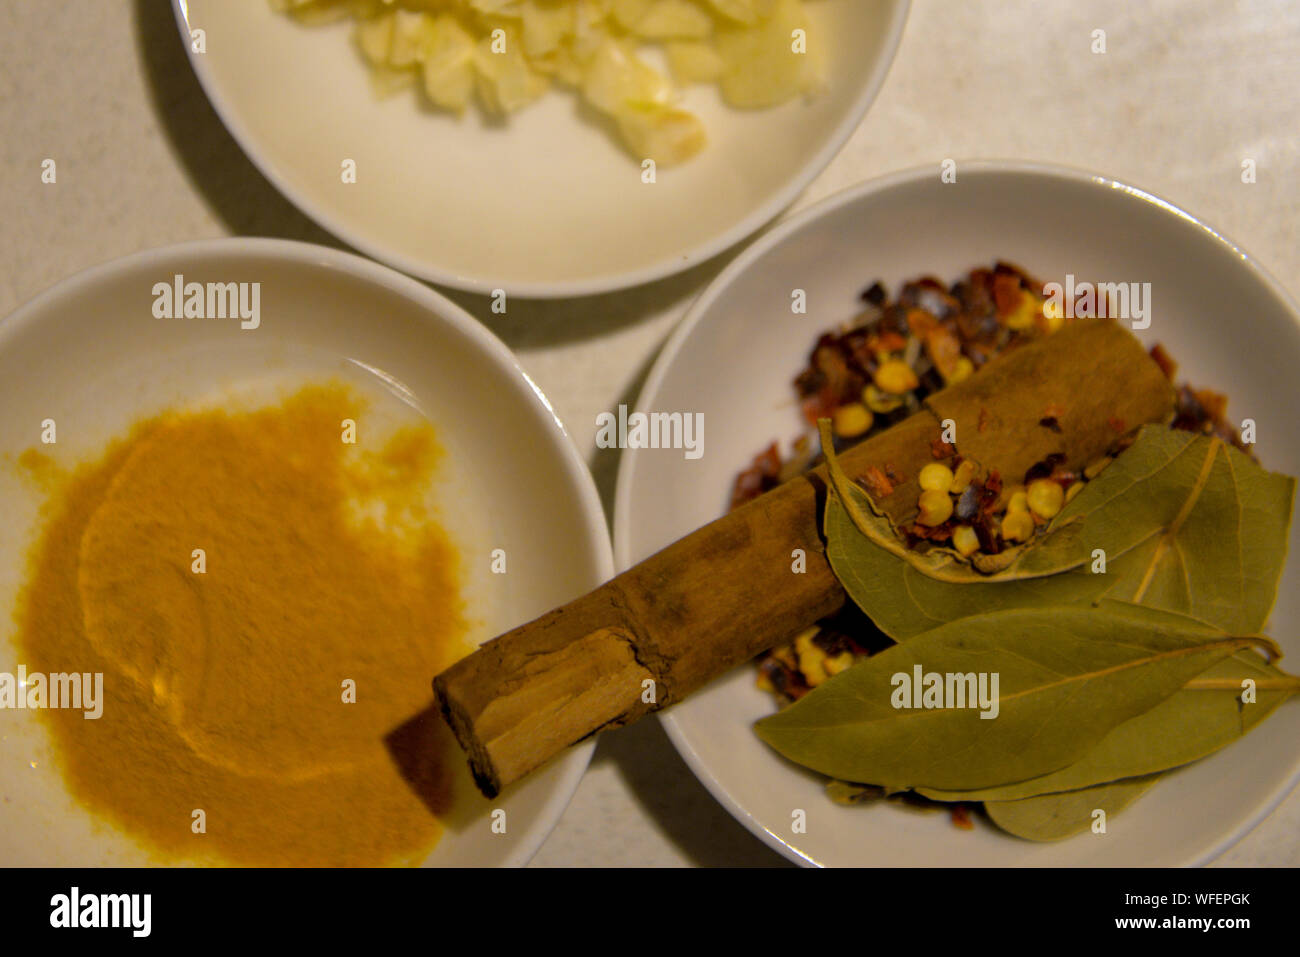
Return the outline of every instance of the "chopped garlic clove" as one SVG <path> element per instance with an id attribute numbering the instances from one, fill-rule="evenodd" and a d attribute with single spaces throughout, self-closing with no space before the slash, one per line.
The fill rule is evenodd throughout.
<path id="1" fill-rule="evenodd" d="M 721 75 L 726 65 L 717 51 L 709 44 L 695 41 L 677 41 L 666 45 L 666 55 L 670 69 L 675 80 L 680 84 L 685 85 L 715 82 Z"/>

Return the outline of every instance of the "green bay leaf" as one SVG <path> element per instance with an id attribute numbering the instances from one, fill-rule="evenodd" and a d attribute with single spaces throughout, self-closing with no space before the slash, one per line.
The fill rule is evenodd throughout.
<path id="1" fill-rule="evenodd" d="M 1273 605 L 1287 553 L 1295 489 L 1294 478 L 1265 470 L 1238 450 L 1206 436 L 1197 436 L 1188 447 L 1199 455 L 1202 447 L 1217 449 L 1193 498 L 1187 498 L 1178 516 L 1149 531 L 1116 567 L 1107 569 L 1117 580 L 1106 596 L 1184 612 L 1228 630 L 1252 633 L 1263 629 Z M 1151 434 L 1167 444 L 1170 429 L 1153 429 Z M 1119 465 L 1129 453 L 1125 451 L 1112 466 Z M 1096 481 L 1107 478 L 1109 467 Z"/>
<path id="2" fill-rule="evenodd" d="M 1060 840 L 1091 829 L 1097 819 L 1096 810 L 1103 810 L 1108 819 L 1132 803 L 1160 779 L 1161 773 L 1143 777 L 1126 779 L 1090 788 L 1058 794 L 1048 794 L 1021 800 L 988 802 L 985 807 L 989 816 L 997 826 L 1007 832 L 1026 839 L 1041 842 Z"/>
<path id="3" fill-rule="evenodd" d="M 781 711 L 758 722 L 755 730 L 764 741 L 792 761 L 833 777 L 900 790 L 926 787 L 943 790 L 972 790 L 1040 777 L 1078 761 L 1115 727 L 1157 705 L 1222 658 L 1256 644 L 1259 640 L 1229 635 L 1190 618 L 1123 603 L 1106 602 L 1096 607 L 1054 607 L 1004 610 L 943 624 L 854 665 Z M 998 714 L 989 721 L 978 707 L 894 707 L 895 675 L 913 675 L 918 666 L 924 674 L 998 676 Z"/>
<path id="4" fill-rule="evenodd" d="M 931 551 L 923 560 L 901 560 L 896 549 L 908 550 L 884 517 L 872 511 L 870 496 L 831 466 L 834 493 L 827 496 L 824 527 L 830 564 L 852 598 L 888 636 L 901 641 L 946 621 L 1000 609 L 1096 602 L 1104 597 L 1124 599 L 1197 617 L 1232 633 L 1256 633 L 1268 618 L 1286 554 L 1295 480 L 1269 471 L 1215 438 L 1148 425 L 1129 448 L 1069 503 L 1049 528 L 1004 571 L 988 576 L 967 568 L 959 579 L 955 572 L 933 575 L 935 563 L 953 560 Z M 863 532 L 866 513 L 874 516 L 871 535 Z M 1095 558 L 1097 548 L 1105 554 L 1105 573 Z M 881 543 L 887 528 L 896 548 Z"/>
<path id="5" fill-rule="evenodd" d="M 1111 781 L 1154 774 L 1193 762 L 1231 744 L 1258 725 L 1290 696 L 1300 692 L 1300 679 L 1287 674 L 1248 650 L 1219 661 L 1171 696 L 1145 712 L 1115 727 L 1078 761 L 1058 771 L 1040 777 L 984 789 L 954 791 L 920 788 L 921 795 L 938 801 L 1013 801 L 1044 794 L 1088 788 Z M 1255 682 L 1255 702 L 1246 704 L 1239 700 L 1246 678 Z"/>
<path id="6" fill-rule="evenodd" d="M 1115 582 L 1105 576 L 1092 574 L 1088 568 L 1078 568 L 1048 577 L 1023 579 L 980 576 L 977 581 L 961 584 L 939 580 L 900 560 L 859 534 L 837 496 L 828 495 L 825 510 L 825 527 L 828 561 L 851 598 L 885 634 L 897 641 L 905 641 L 938 625 L 965 617 L 1014 608 L 1049 607 L 1081 603 L 1090 605 L 1101 598 Z"/>
<path id="7" fill-rule="evenodd" d="M 949 548 L 912 549 L 903 539 L 890 518 L 871 498 L 866 491 L 845 473 L 835 452 L 829 419 L 821 419 L 818 423 L 832 494 L 828 494 L 826 503 L 836 500 L 847 523 L 843 528 L 864 545 L 869 544 L 893 558 L 936 580 L 956 585 L 979 583 L 990 577 Z M 1010 562 L 1019 550 L 1009 550 L 1000 556 L 985 556 L 1003 563 Z M 1055 571 L 1070 567 L 1065 564 Z M 1015 575 L 1008 570 L 1008 577 Z"/>

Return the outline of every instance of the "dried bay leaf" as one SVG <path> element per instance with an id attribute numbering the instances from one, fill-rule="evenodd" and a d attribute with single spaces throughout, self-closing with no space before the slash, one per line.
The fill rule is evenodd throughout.
<path id="1" fill-rule="evenodd" d="M 1059 794 L 1050 794 L 1013 801 L 992 801 L 985 804 L 986 812 L 997 826 L 1007 832 L 1026 839 L 1041 842 L 1061 840 L 1090 829 L 1097 818 L 1095 812 L 1102 809 L 1108 818 L 1122 810 L 1148 790 L 1163 775 L 1153 774 L 1148 776 L 1122 780 L 1086 789 Z"/>
<path id="2" fill-rule="evenodd" d="M 826 782 L 827 797 L 835 803 L 845 805 L 850 805 L 863 803 L 884 797 L 883 789 L 870 785 L 862 785 L 831 779 Z"/>
<path id="3" fill-rule="evenodd" d="M 1229 635 L 1189 618 L 1125 603 L 1106 602 L 1096 607 L 1054 607 L 1004 610 L 944 624 L 863 661 L 819 686 L 793 705 L 756 723 L 758 736 L 790 760 L 833 777 L 900 790 L 924 787 L 946 790 L 971 790 L 1039 777 L 1078 761 L 1115 727 L 1157 705 L 1222 658 L 1267 640 Z M 993 720 L 982 719 L 979 707 L 895 708 L 891 702 L 896 674 L 912 675 L 915 667 L 942 675 L 998 674 L 998 714 Z"/>
<path id="4" fill-rule="evenodd" d="M 837 496 L 827 495 L 824 524 L 827 541 L 827 555 L 833 570 L 852 599 L 884 633 L 897 641 L 904 641 L 942 624 L 965 617 L 1019 607 L 1049 607 L 1098 601 L 1113 583 L 1107 576 L 1091 574 L 1088 568 L 1077 568 L 1051 577 L 1003 580 L 980 575 L 977 581 L 961 585 L 931 577 L 860 535 Z"/>
<path id="5" fill-rule="evenodd" d="M 1088 608 L 1149 607 L 1188 616 L 1194 629 L 1207 625 L 1224 635 L 1251 635 L 1263 628 L 1274 601 L 1287 550 L 1296 480 L 1265 470 L 1244 454 L 1212 437 L 1146 425 L 1132 445 L 1082 491 L 1032 543 L 1014 550 L 993 575 L 967 565 L 951 550 L 911 551 L 890 521 L 828 455 L 832 492 L 827 497 L 824 529 L 830 563 L 853 600 L 895 641 L 920 642 L 950 623 L 1017 609 L 1047 615 L 1064 605 L 1086 614 Z M 991 819 L 1009 832 L 1035 840 L 1056 840 L 1090 827 L 1096 807 L 1115 814 L 1147 789 L 1164 771 L 1195 761 L 1237 740 L 1300 689 L 1300 681 L 1245 650 L 1218 660 L 1170 696 L 1114 725 L 1072 762 L 1035 777 L 1019 778 L 1008 766 L 998 784 L 964 788 L 912 787 L 923 796 L 942 801 L 985 800 Z M 1243 678 L 1257 682 L 1257 701 L 1251 705 L 1239 701 Z M 911 743 L 937 754 L 932 737 L 947 730 L 918 732 Z M 897 791 L 899 778 L 865 778 L 842 774 L 846 778 L 875 781 Z M 800 701 L 807 708 L 832 687 L 828 682 Z M 1105 552 L 1105 573 L 1093 574 L 1095 548 Z M 989 653 L 997 660 L 1007 651 L 989 644 Z"/>
<path id="6" fill-rule="evenodd" d="M 870 497 L 831 464 L 833 495 L 828 495 L 824 519 L 828 559 L 849 594 L 886 634 L 900 641 L 947 620 L 1004 608 L 1096 602 L 1104 597 L 1130 600 L 1200 618 L 1227 631 L 1246 634 L 1258 631 L 1267 619 L 1285 559 L 1295 480 L 1266 470 L 1235 449 L 1209 437 L 1148 425 L 1126 451 L 1062 510 L 1055 521 L 1002 572 L 988 576 L 969 568 L 959 575 L 949 567 L 940 578 L 931 572 L 942 562 L 957 561 L 932 552 L 922 561 L 900 560 L 896 550 L 909 551 L 885 518 L 872 512 Z M 1105 551 L 1106 574 L 1092 574 L 1094 548 Z M 893 545 L 880 543 L 887 529 Z"/>
<path id="7" fill-rule="evenodd" d="M 1215 438 L 1150 425 L 1142 430 L 1137 440 L 1077 496 L 1072 505 L 1096 498 L 1105 503 L 1091 513 L 1105 516 L 1106 522 L 1088 522 L 1088 548 L 1106 548 L 1108 557 L 1121 553 L 1123 560 L 1107 569 L 1116 581 L 1105 595 L 1185 613 L 1230 631 L 1252 633 L 1262 629 L 1271 610 L 1286 557 L 1295 489 L 1294 478 L 1265 470 L 1241 452 Z M 1115 532 L 1115 524 L 1143 530 L 1131 549 L 1126 545 L 1133 533 Z"/>
<path id="8" fill-rule="evenodd" d="M 849 526 L 863 539 L 863 543 L 873 545 L 893 558 L 909 565 L 931 578 L 953 584 L 971 584 L 985 582 L 990 578 L 949 548 L 913 549 L 903 540 L 889 516 L 871 498 L 865 490 L 847 477 L 834 451 L 829 419 L 820 419 L 818 424 L 830 482 L 834 495 L 827 495 L 827 501 L 837 500 L 849 522 Z M 835 568 L 837 577 L 842 577 L 840 569 Z M 1064 564 L 1059 570 L 1071 567 Z"/>
<path id="9" fill-rule="evenodd" d="M 984 789 L 953 791 L 925 788 L 918 790 L 923 796 L 940 801 L 1014 801 L 1038 795 L 1089 788 L 1107 782 L 1157 773 L 1193 762 L 1231 744 L 1259 724 L 1289 697 L 1300 692 L 1300 679 L 1287 674 L 1251 652 L 1243 651 L 1221 660 L 1158 705 L 1114 728 L 1077 762 L 1045 776 Z M 1245 678 L 1256 683 L 1256 699 L 1252 704 L 1239 701 Z"/>

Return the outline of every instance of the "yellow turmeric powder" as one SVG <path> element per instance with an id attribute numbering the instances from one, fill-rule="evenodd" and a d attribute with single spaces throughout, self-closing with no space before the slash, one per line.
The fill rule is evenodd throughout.
<path id="1" fill-rule="evenodd" d="M 372 452 L 343 442 L 342 420 L 362 421 L 362 401 L 343 385 L 305 387 L 274 408 L 171 414 L 142 423 L 98 460 L 52 481 L 48 461 L 32 450 L 19 463 L 54 486 L 43 533 L 30 554 L 30 576 L 15 613 L 20 645 L 32 670 L 104 672 L 104 715 L 89 722 L 77 711 L 44 710 L 68 788 L 81 802 L 166 858 L 254 865 L 366 865 L 419 862 L 432 848 L 449 801 L 449 736 L 431 709 L 430 677 L 468 651 L 456 552 L 422 503 L 441 451 L 429 426 L 400 429 Z"/>

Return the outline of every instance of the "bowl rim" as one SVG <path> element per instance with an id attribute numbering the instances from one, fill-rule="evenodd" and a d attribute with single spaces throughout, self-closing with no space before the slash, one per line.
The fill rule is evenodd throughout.
<path id="1" fill-rule="evenodd" d="M 938 169 L 932 165 L 910 167 L 878 176 L 840 190 L 781 221 L 741 252 L 695 299 L 661 349 L 637 397 L 635 408 L 644 408 L 650 397 L 658 395 L 668 374 L 691 335 L 727 291 L 759 259 L 798 232 L 839 209 L 885 192 L 936 177 Z M 1060 184 L 1083 185 L 1106 190 L 1118 190 L 1134 201 L 1144 202 L 1210 238 L 1211 242 L 1241 261 L 1242 265 L 1277 301 L 1300 327 L 1300 304 L 1258 260 L 1218 230 L 1163 197 L 1114 178 L 1067 165 L 1015 159 L 955 160 L 960 177 L 1019 176 Z M 694 774 L 724 808 L 764 843 L 794 862 L 806 866 L 823 866 L 759 823 L 716 777 L 690 744 L 671 707 L 657 715 L 674 746 Z M 1187 866 L 1202 866 L 1217 858 L 1269 816 L 1290 792 L 1300 785 L 1300 762 L 1296 763 L 1289 778 L 1267 795 L 1254 812 L 1207 849 L 1183 862 Z M 619 457 L 612 522 L 615 556 L 620 573 L 632 565 L 629 541 L 632 526 L 630 489 L 634 457 L 628 449 Z"/>
<path id="2" fill-rule="evenodd" d="M 0 320 L 0 349 L 5 349 L 10 334 L 47 316 L 59 301 L 119 275 L 184 258 L 241 255 L 339 273 L 405 298 L 417 306 L 427 322 L 449 324 L 491 361 L 520 398 L 555 428 L 545 430 L 585 519 L 585 534 L 602 582 L 614 575 L 613 551 L 604 509 L 590 471 L 573 440 L 548 399 L 508 347 L 485 326 L 459 305 L 415 279 L 356 254 L 295 240 L 255 237 L 223 237 L 164 245 L 103 262 L 63 278 Z M 595 748 L 594 739 L 579 743 L 558 759 L 566 765 L 533 824 L 518 836 L 504 866 L 521 867 L 535 855 L 565 811 L 586 771 Z"/>
<path id="3" fill-rule="evenodd" d="M 382 243 L 357 237 L 345 220 L 315 205 L 295 186 L 291 170 L 285 170 L 273 163 L 261 144 L 240 119 L 232 102 L 226 98 L 208 66 L 206 55 L 196 55 L 190 41 L 189 0 L 171 0 L 183 48 L 208 99 L 224 126 L 259 172 L 303 214 L 354 249 L 403 273 L 470 293 L 490 296 L 496 288 L 507 287 L 511 294 L 526 299 L 578 298 L 629 289 L 678 274 L 710 259 L 739 244 L 786 209 L 839 152 L 858 127 L 882 87 L 895 58 L 910 9 L 911 0 L 889 0 L 882 53 L 850 107 L 824 143 L 786 184 L 741 220 L 694 247 L 670 255 L 648 265 L 607 276 L 577 280 L 512 282 L 458 273 L 407 256 Z"/>

